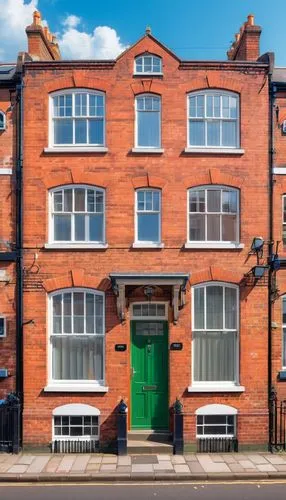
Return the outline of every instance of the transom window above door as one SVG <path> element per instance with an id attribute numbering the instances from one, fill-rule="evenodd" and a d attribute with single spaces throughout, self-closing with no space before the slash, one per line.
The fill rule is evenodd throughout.
<path id="1" fill-rule="evenodd" d="M 50 113 L 51 117 L 50 126 L 50 143 L 51 147 L 64 146 L 104 146 L 105 142 L 105 93 L 97 91 L 89 91 L 82 89 L 77 89 L 58 92 L 52 95 L 50 99 Z"/>
<path id="2" fill-rule="evenodd" d="M 193 188 L 188 191 L 188 242 L 193 243 L 202 243 L 207 244 L 208 242 L 217 243 L 224 243 L 235 244 L 239 242 L 239 194 L 238 190 L 221 186 L 204 186 L 197 188 Z"/>
<path id="3" fill-rule="evenodd" d="M 135 126 L 135 144 L 136 148 L 161 148 L 161 97 L 149 94 L 137 96 L 135 100 L 135 111 L 136 115 Z"/>
<path id="4" fill-rule="evenodd" d="M 135 193 L 135 203 L 136 207 L 135 222 L 135 244 L 142 245 L 157 246 L 161 244 L 161 194 L 160 190 L 150 189 L 138 189 Z"/>
<path id="5" fill-rule="evenodd" d="M 105 208 L 105 191 L 100 188 L 82 185 L 77 187 L 71 186 L 67 186 L 50 191 L 50 243 L 94 243 L 105 244 L 105 222 L 104 218 Z"/>
<path id="6" fill-rule="evenodd" d="M 213 148 L 239 148 L 239 98 L 237 94 L 222 91 L 208 90 L 204 90 L 199 92 L 195 92 L 188 95 L 188 148 L 196 147 Z"/>
<path id="7" fill-rule="evenodd" d="M 132 305 L 131 315 L 133 319 L 153 319 L 164 320 L 168 318 L 168 309 L 166 303 L 153 303 L 145 302 L 143 303 L 137 303 Z"/>
<path id="8" fill-rule="evenodd" d="M 161 75 L 162 73 L 162 59 L 159 57 L 154 55 L 148 54 L 144 54 L 135 58 L 135 64 L 134 73 L 137 74 L 157 74 Z"/>

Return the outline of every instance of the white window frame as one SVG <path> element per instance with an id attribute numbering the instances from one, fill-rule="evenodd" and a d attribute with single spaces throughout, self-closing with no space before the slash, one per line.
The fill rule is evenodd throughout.
<path id="1" fill-rule="evenodd" d="M 285 227 L 285 233 L 286 231 L 286 216 L 284 218 L 284 201 L 286 205 L 286 194 L 283 194 L 282 197 L 282 239 L 282 243 L 285 249 L 286 244 L 286 240 L 284 244 L 284 240 L 283 237 L 284 231 L 284 225 Z M 285 213 L 286 215 L 286 210 L 285 209 Z"/>
<path id="2" fill-rule="evenodd" d="M 68 404 L 58 407 L 53 410 L 52 425 L 52 441 L 86 441 L 90 440 L 98 441 L 100 434 L 100 413 L 99 409 L 86 404 L 75 403 L 73 404 Z M 60 436 L 55 434 L 55 417 L 98 417 L 98 435 L 96 436 L 89 435 L 77 436 Z"/>
<path id="3" fill-rule="evenodd" d="M 229 249 L 236 248 L 243 248 L 245 245 L 240 243 L 240 190 L 236 188 L 231 187 L 224 185 L 203 185 L 195 187 L 187 189 L 187 241 L 185 245 L 186 248 L 225 248 Z M 237 210 L 236 214 L 237 218 L 236 233 L 236 241 L 218 240 L 189 240 L 190 232 L 190 214 L 193 213 L 194 215 L 199 214 L 203 215 L 206 214 L 216 215 L 216 214 L 220 215 L 220 234 L 222 237 L 222 215 L 228 215 L 228 212 L 222 212 L 222 195 L 221 198 L 221 212 L 207 212 L 205 209 L 205 212 L 190 212 L 189 209 L 190 193 L 193 191 L 206 191 L 211 190 L 232 191 L 237 193 Z M 205 217 L 205 234 L 207 234 L 207 217 Z M 205 194 L 205 208 L 207 208 L 207 194 Z M 234 215 L 233 213 L 230 214 Z"/>
<path id="4" fill-rule="evenodd" d="M 73 287 L 71 288 L 66 288 L 57 290 L 51 293 L 47 296 L 48 304 L 48 385 L 44 388 L 45 392 L 108 392 L 108 387 L 105 386 L 105 370 L 106 348 L 105 310 L 105 293 L 96 289 L 88 288 Z M 103 338 L 103 351 L 102 356 L 103 376 L 102 380 L 63 380 L 53 379 L 52 370 L 53 366 L 52 365 L 53 350 L 52 343 L 52 336 L 56 335 L 52 333 L 53 323 L 53 297 L 60 294 L 69 293 L 74 293 L 79 292 L 92 293 L 103 297 L 103 334 L 100 335 L 96 334 L 80 334 L 83 335 L 96 335 Z"/>
<path id="5" fill-rule="evenodd" d="M 135 236 L 135 241 L 133 245 L 135 247 L 149 247 L 162 248 L 161 222 L 162 216 L 162 194 L 161 189 L 151 188 L 146 187 L 142 188 L 135 189 L 135 208 L 134 212 L 135 220 L 134 218 Z M 159 232 L 158 237 L 158 241 L 148 241 L 138 239 L 138 223 L 137 194 L 137 193 L 141 191 L 150 191 L 159 193 L 159 212 L 155 211 L 139 211 L 139 213 L 159 213 L 159 223 L 158 228 Z"/>
<path id="6" fill-rule="evenodd" d="M 234 373 L 235 371 L 235 380 L 231 381 L 195 381 L 194 376 L 194 368 L 195 364 L 194 353 L 194 339 L 192 334 L 192 385 L 189 389 L 189 392 L 193 392 L 191 388 L 200 388 L 205 389 L 212 388 L 216 390 L 232 389 L 234 387 L 238 387 L 240 392 L 245 390 L 239 384 L 239 327 L 240 323 L 239 318 L 240 318 L 239 297 L 239 286 L 230 283 L 215 281 L 201 283 L 192 287 L 192 332 L 217 331 L 236 331 L 236 351 Z M 237 322 L 236 329 L 224 329 L 224 316 L 223 319 L 223 328 L 211 329 L 199 329 L 195 328 L 195 317 L 194 290 L 200 288 L 204 288 L 204 318 L 206 318 L 206 288 L 210 286 L 219 286 L 224 288 L 231 288 L 236 290 L 236 304 L 237 310 L 236 314 L 237 318 Z M 225 310 L 225 291 L 223 291 L 223 313 Z"/>
<path id="7" fill-rule="evenodd" d="M 162 99 L 161 95 L 156 94 L 152 93 L 142 93 L 144 94 L 139 94 L 135 96 L 134 105 L 135 113 L 135 117 L 134 138 L 135 150 L 141 151 L 157 151 L 162 152 Z M 138 119 L 137 100 L 143 97 L 154 97 L 159 99 L 160 106 L 159 107 L 159 111 L 155 111 L 159 113 L 159 144 L 156 146 L 143 146 L 138 144 Z M 144 112 L 148 113 L 148 111 Z"/>
<path id="8" fill-rule="evenodd" d="M 196 150 L 200 149 L 205 150 L 212 150 L 216 151 L 223 150 L 228 150 L 232 151 L 240 148 L 240 123 L 241 119 L 240 114 L 240 98 L 239 94 L 234 92 L 222 90 L 212 89 L 201 89 L 203 90 L 192 92 L 187 93 L 187 150 Z M 196 120 L 196 117 L 190 117 L 190 97 L 194 97 L 199 95 L 204 95 L 205 107 L 205 115 L 206 113 L 206 99 L 207 95 L 225 96 L 232 97 L 236 98 L 237 102 L 237 119 L 229 119 L 221 117 L 215 118 L 208 118 L 205 116 L 201 118 L 198 117 L 198 121 L 204 121 L 205 131 L 205 138 L 207 137 L 206 132 L 207 125 L 206 125 L 208 121 L 220 121 L 220 143 L 222 138 L 222 134 L 221 130 L 223 121 L 232 121 L 236 120 L 237 124 L 236 139 L 236 143 L 234 146 L 216 145 L 190 145 L 190 120 Z"/>
<path id="9" fill-rule="evenodd" d="M 284 342 L 286 346 L 286 323 L 283 322 L 283 303 L 286 302 L 286 296 L 285 294 L 282 298 L 282 351 L 281 355 L 282 359 L 282 370 L 286 370 L 286 354 L 285 356 L 285 360 L 284 359 Z M 285 335 L 284 332 L 284 328 L 285 330 Z M 284 364 L 284 360 L 285 362 Z"/>
<path id="10" fill-rule="evenodd" d="M 238 413 L 236 409 L 230 406 L 222 404 L 210 404 L 199 408 L 196 411 L 196 438 L 202 439 L 215 438 L 224 438 L 226 439 L 231 438 L 235 438 L 237 435 L 237 413 Z M 202 417 L 215 416 L 223 416 L 227 417 L 232 416 L 234 420 L 234 430 L 233 434 L 198 434 L 197 430 L 198 424 L 198 416 Z M 210 425 L 212 424 L 207 424 L 203 423 L 198 425 Z"/>
<path id="11" fill-rule="evenodd" d="M 162 59 L 161 57 L 154 54 L 145 53 L 135 57 L 134 62 L 134 75 L 163 75 L 162 68 Z M 145 64 L 144 58 L 146 57 L 150 57 L 152 58 L 151 67 L 151 71 L 147 71 L 141 70 L 143 71 L 137 71 L 136 64 L 138 59 L 142 57 L 142 68 L 144 68 Z M 160 71 L 152 71 L 152 70 L 154 63 L 154 58 L 157 58 L 160 62 Z"/>
<path id="12" fill-rule="evenodd" d="M 0 335 L 0 339 L 3 338 L 5 338 L 7 335 L 7 326 L 6 317 L 2 315 L 0 315 L 0 320 L 3 320 L 4 326 L 3 331 L 4 331 L 3 335 Z"/>
<path id="13" fill-rule="evenodd" d="M 68 184 L 66 185 L 58 186 L 49 190 L 49 224 L 48 239 L 49 243 L 44 246 L 47 248 L 53 248 L 57 247 L 66 248 L 82 248 L 86 247 L 93 248 L 107 248 L 106 239 L 106 196 L 105 189 L 97 186 L 92 185 L 80 184 Z M 103 241 L 94 241 L 90 240 L 78 241 L 74 240 L 74 214 L 91 214 L 94 212 L 68 212 L 71 216 L 71 233 L 72 237 L 71 240 L 59 241 L 54 239 L 54 223 L 53 218 L 54 214 L 53 201 L 53 196 L 55 192 L 59 191 L 63 191 L 67 189 L 71 189 L 73 190 L 78 188 L 82 188 L 81 189 L 98 191 L 103 194 Z M 63 214 L 66 212 L 62 212 Z"/>
<path id="14" fill-rule="evenodd" d="M 144 301 L 146 302 L 134 302 L 132 303 L 130 319 L 138 321 L 144 320 L 142 321 L 156 321 L 160 320 L 164 321 L 168 320 L 168 302 L 148 302 Z M 133 309 L 135 305 L 145 306 L 148 305 L 164 305 L 165 309 L 165 313 L 164 316 L 159 316 L 155 315 L 151 316 L 152 315 L 146 316 L 142 316 L 144 315 L 138 316 L 134 315 L 134 313 Z"/>
<path id="15" fill-rule="evenodd" d="M 92 149 L 97 150 L 106 149 L 106 95 L 103 91 L 81 88 L 72 89 L 66 89 L 54 92 L 49 95 L 49 148 L 45 149 L 48 153 L 50 149 L 59 150 L 88 150 Z M 103 96 L 103 105 L 104 109 L 103 120 L 103 144 L 75 143 L 75 119 L 78 118 L 74 116 L 68 117 L 61 117 L 64 119 L 69 119 L 73 120 L 73 143 L 63 144 L 54 144 L 54 119 L 62 119 L 60 118 L 54 118 L 53 112 L 54 112 L 53 106 L 53 102 L 54 98 L 63 95 L 72 95 L 72 111 L 75 107 L 75 95 L 83 93 Z M 97 117 L 87 116 L 82 119 L 94 119 Z"/>
<path id="16" fill-rule="evenodd" d="M 4 111 L 0 110 L 0 115 L 3 116 L 3 126 L 0 126 L 0 131 L 5 131 L 6 129 L 6 113 Z"/>

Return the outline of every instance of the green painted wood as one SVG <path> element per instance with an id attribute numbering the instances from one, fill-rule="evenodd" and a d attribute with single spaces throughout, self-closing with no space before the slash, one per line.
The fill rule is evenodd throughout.
<path id="1" fill-rule="evenodd" d="M 131 420 L 131 425 L 132 429 L 168 429 L 169 425 L 168 394 L 168 323 L 165 321 L 131 321 L 131 337 L 132 341 L 131 352 L 131 365 L 133 373 L 131 384 L 132 411 Z"/>

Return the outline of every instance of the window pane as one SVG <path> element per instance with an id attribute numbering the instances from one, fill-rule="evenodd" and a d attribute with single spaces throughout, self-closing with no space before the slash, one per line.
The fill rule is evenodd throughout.
<path id="1" fill-rule="evenodd" d="M 207 97 L 207 117 L 213 117 L 213 96 L 209 95 L 205 96 Z"/>
<path id="2" fill-rule="evenodd" d="M 94 241 L 103 242 L 103 218 L 103 214 L 99 214 L 97 215 L 90 215 L 89 218 L 89 239 L 90 241 Z"/>
<path id="3" fill-rule="evenodd" d="M 74 191 L 74 210 L 77 212 L 84 212 L 85 210 L 85 194 L 86 190 L 81 188 L 75 188 Z"/>
<path id="4" fill-rule="evenodd" d="M 223 329 L 223 287 L 219 286 L 207 286 L 206 289 L 206 329 Z"/>
<path id="5" fill-rule="evenodd" d="M 159 132 L 160 124 L 159 122 L 160 116 L 159 112 L 150 111 L 148 112 L 137 112 L 137 125 L 138 131 L 137 129 L 138 139 L 138 146 L 147 147 L 160 147 L 160 141 Z"/>
<path id="6" fill-rule="evenodd" d="M 189 96 L 189 116 L 192 117 L 196 117 L 196 98 L 195 96 L 191 96 L 190 98 Z"/>
<path id="7" fill-rule="evenodd" d="M 205 103 L 205 99 L 203 95 L 198 95 L 196 99 L 197 99 L 197 117 L 204 117 L 205 115 L 205 109 L 204 111 Z"/>
<path id="8" fill-rule="evenodd" d="M 160 209 L 160 192 L 158 191 L 153 191 L 153 210 L 155 211 L 159 211 Z"/>
<path id="9" fill-rule="evenodd" d="M 282 349 L 283 347 L 282 359 L 282 363 L 283 367 L 286 367 L 286 328 L 283 328 L 283 345 Z"/>
<path id="10" fill-rule="evenodd" d="M 53 357 L 52 361 L 53 365 L 53 379 L 58 380 L 103 380 L 103 338 L 95 336 L 86 336 L 76 337 L 70 336 L 68 337 L 52 337 L 53 353 Z"/>
<path id="11" fill-rule="evenodd" d="M 78 119 L 80 120 L 75 120 L 75 143 L 78 144 L 86 144 L 87 142 L 87 120 L 83 119 Z"/>
<path id="12" fill-rule="evenodd" d="M 72 189 L 65 189 L 64 192 L 64 212 L 72 212 L 72 193 L 73 193 Z"/>
<path id="13" fill-rule="evenodd" d="M 207 215 L 207 240 L 210 241 L 220 241 L 220 215 Z"/>
<path id="14" fill-rule="evenodd" d="M 57 241 L 71 241 L 71 216 L 69 215 L 54 215 L 54 240 Z"/>
<path id="15" fill-rule="evenodd" d="M 204 146 L 205 144 L 205 125 L 203 121 L 196 121 L 190 120 L 189 133 L 189 141 L 190 145 L 195 146 Z"/>
<path id="16" fill-rule="evenodd" d="M 205 215 L 199 214 L 190 214 L 189 219 L 189 240 L 192 241 L 205 241 Z"/>
<path id="17" fill-rule="evenodd" d="M 204 329 L 205 325 L 204 324 L 204 288 L 198 288 L 194 289 L 194 328 L 197 329 Z"/>
<path id="18" fill-rule="evenodd" d="M 193 356 L 194 362 L 194 381 L 235 381 L 236 339 L 236 332 L 230 332 L 226 333 L 220 332 L 194 332 L 194 352 Z"/>
<path id="19" fill-rule="evenodd" d="M 95 196 L 96 192 L 93 190 L 87 190 L 87 211 L 90 212 L 95 212 Z"/>
<path id="20" fill-rule="evenodd" d="M 141 213 L 137 215 L 138 219 L 138 241 L 159 242 L 159 214 L 143 214 Z"/>
<path id="21" fill-rule="evenodd" d="M 104 124 L 103 119 L 90 119 L 89 122 L 89 144 L 92 144 L 103 145 L 104 143 L 103 133 L 104 129 Z"/>
<path id="22" fill-rule="evenodd" d="M 237 216 L 235 215 L 223 215 L 222 218 L 222 241 L 230 241 L 234 242 L 237 241 Z"/>
<path id="23" fill-rule="evenodd" d="M 207 145 L 210 146 L 219 146 L 220 144 L 220 122 L 218 121 L 209 121 L 211 122 L 207 122 Z"/>
<path id="24" fill-rule="evenodd" d="M 82 292 L 75 292 L 73 293 L 74 303 L 74 314 L 77 315 L 84 315 L 84 293 Z"/>
<path id="25" fill-rule="evenodd" d="M 54 211 L 62 211 L 63 207 L 63 195 L 62 191 L 58 191 L 60 192 L 55 192 L 53 193 Z"/>
<path id="26" fill-rule="evenodd" d="M 96 210 L 94 210 L 98 213 L 102 213 L 104 210 L 104 193 L 100 191 L 97 191 L 96 194 Z"/>
<path id="27" fill-rule="evenodd" d="M 144 59 L 144 71 L 147 72 L 151 72 L 152 66 L 151 67 L 152 62 L 152 58 L 148 56 L 146 56 L 142 59 Z"/>
<path id="28" fill-rule="evenodd" d="M 235 122 L 229 121 L 231 122 L 224 122 L 223 120 L 222 125 L 222 146 L 236 147 L 237 142 L 236 138 L 237 134 L 237 123 Z"/>
<path id="29" fill-rule="evenodd" d="M 214 96 L 214 117 L 219 117 L 221 116 L 220 111 L 220 97 L 218 96 Z"/>
<path id="30" fill-rule="evenodd" d="M 206 415 L 205 418 L 205 424 L 210 425 L 217 424 L 226 426 L 226 416 L 224 415 Z"/>
<path id="31" fill-rule="evenodd" d="M 57 144 L 72 144 L 73 142 L 73 121 L 69 119 L 64 119 L 60 120 L 54 120 L 54 143 Z"/>
<path id="32" fill-rule="evenodd" d="M 86 240 L 85 229 L 85 215 L 75 215 L 74 218 L 74 235 L 75 241 L 84 241 Z"/>
<path id="33" fill-rule="evenodd" d="M 222 211 L 226 213 L 236 213 L 237 211 L 237 192 L 235 191 L 223 191 L 222 194 Z"/>
<path id="34" fill-rule="evenodd" d="M 231 97 L 229 98 L 230 112 L 230 118 L 237 118 L 237 98 L 233 97 Z"/>
<path id="35" fill-rule="evenodd" d="M 222 96 L 222 114 L 223 118 L 228 118 L 230 117 L 229 110 L 229 97 L 227 96 Z"/>
<path id="36" fill-rule="evenodd" d="M 221 212 L 221 192 L 222 191 L 218 190 L 209 189 L 207 192 L 207 208 L 208 212 Z"/>
<path id="37" fill-rule="evenodd" d="M 190 212 L 205 212 L 205 191 L 203 190 L 196 191 L 193 190 L 189 191 L 189 208 Z"/>
<path id="38" fill-rule="evenodd" d="M 236 329 L 237 327 L 237 293 L 236 289 L 235 289 L 227 287 L 225 289 L 225 328 L 228 329 Z"/>
<path id="39" fill-rule="evenodd" d="M 152 191 L 145 191 L 145 210 L 148 211 L 152 211 L 153 209 L 153 204 L 152 199 L 153 201 L 153 195 Z"/>

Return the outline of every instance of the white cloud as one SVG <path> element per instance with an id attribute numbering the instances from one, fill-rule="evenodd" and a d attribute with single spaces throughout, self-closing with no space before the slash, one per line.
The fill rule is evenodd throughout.
<path id="1" fill-rule="evenodd" d="M 92 32 L 86 32 L 80 25 L 82 21 L 78 16 L 71 14 L 66 17 L 62 23 L 62 29 L 57 34 L 59 45 L 63 59 L 113 59 L 128 47 L 121 43 L 120 38 L 117 33 L 113 28 L 106 26 L 96 26 Z M 33 12 L 39 8 L 40 0 L 20 0 L 0 0 L 0 45 L 1 43 L 0 56 L 1 60 L 11 62 L 16 61 L 18 51 L 27 51 L 27 41 L 25 28 L 33 22 Z M 53 26 L 50 26 L 51 31 L 54 32 Z M 43 21 L 43 25 L 46 25 L 46 21 Z"/>
<path id="2" fill-rule="evenodd" d="M 75 25 L 70 24 L 70 19 L 75 17 L 77 22 L 80 19 L 75 16 L 68 16 L 65 22 L 66 29 L 65 27 L 63 34 L 59 36 L 58 40 L 63 58 L 70 59 L 113 59 L 128 47 L 122 44 L 119 37 L 113 28 L 106 26 L 98 26 L 90 33 L 76 29 Z"/>
<path id="3" fill-rule="evenodd" d="M 1 59 L 12 62 L 16 60 L 18 51 L 27 50 L 27 45 L 25 27 L 32 23 L 33 17 L 33 13 L 37 8 L 38 0 L 29 0 L 28 3 L 24 3 L 24 0 L 0 0 L 0 23 Z"/>

